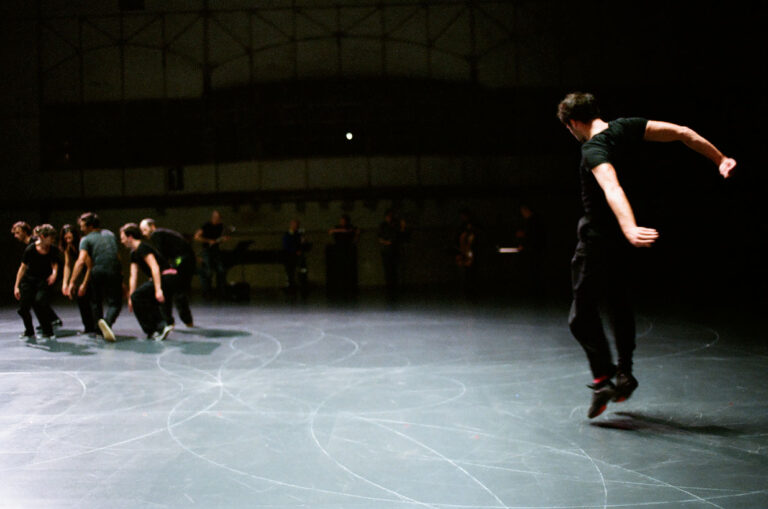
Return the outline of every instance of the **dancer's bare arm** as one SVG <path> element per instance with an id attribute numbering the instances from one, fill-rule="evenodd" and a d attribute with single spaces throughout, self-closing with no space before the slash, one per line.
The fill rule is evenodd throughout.
<path id="1" fill-rule="evenodd" d="M 631 206 L 618 180 L 615 169 L 610 163 L 602 163 L 591 170 L 604 193 L 607 201 L 617 220 L 625 237 L 634 247 L 650 247 L 658 237 L 658 233 L 655 229 L 638 226 Z"/>
<path id="2" fill-rule="evenodd" d="M 730 177 L 732 171 L 736 165 L 736 160 L 727 157 L 709 141 L 690 128 L 672 123 L 666 122 L 648 120 L 644 136 L 644 140 L 662 142 L 681 141 L 688 147 L 710 159 L 718 168 L 721 175 L 725 178 Z"/>

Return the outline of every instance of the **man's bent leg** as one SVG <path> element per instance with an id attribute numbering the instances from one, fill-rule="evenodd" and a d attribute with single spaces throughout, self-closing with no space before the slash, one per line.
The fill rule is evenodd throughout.
<path id="1" fill-rule="evenodd" d="M 111 327 L 113 325 L 121 310 L 122 304 L 122 274 L 113 274 L 108 278 L 104 296 L 106 304 L 105 319 L 110 326 Z"/>
<path id="2" fill-rule="evenodd" d="M 149 336 L 161 329 L 160 305 L 155 298 L 154 290 L 154 286 L 151 281 L 147 281 L 138 287 L 131 295 L 131 299 L 135 316 L 145 334 Z"/>

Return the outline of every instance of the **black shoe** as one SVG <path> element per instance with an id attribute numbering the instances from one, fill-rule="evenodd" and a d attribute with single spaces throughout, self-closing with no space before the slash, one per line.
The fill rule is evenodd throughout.
<path id="1" fill-rule="evenodd" d="M 613 399 L 616 402 L 622 402 L 630 398 L 635 389 L 638 387 L 638 381 L 633 377 L 631 373 L 618 372 L 616 379 L 616 393 Z"/>
<path id="2" fill-rule="evenodd" d="M 36 339 L 36 337 L 35 332 L 31 331 L 26 331 L 19 335 L 19 339 L 26 340 L 32 339 Z"/>
<path id="3" fill-rule="evenodd" d="M 616 395 L 616 388 L 610 380 L 607 380 L 598 384 L 588 385 L 589 388 L 593 389 L 592 400 L 587 414 L 590 419 L 598 416 L 606 410 L 608 402 L 612 400 Z"/>
<path id="4" fill-rule="evenodd" d="M 51 325 L 54 327 L 61 327 L 63 324 L 62 320 L 59 317 L 51 322 Z"/>

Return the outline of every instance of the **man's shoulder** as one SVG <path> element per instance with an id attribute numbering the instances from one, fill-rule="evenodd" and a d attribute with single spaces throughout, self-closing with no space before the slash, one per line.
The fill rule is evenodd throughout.
<path id="1" fill-rule="evenodd" d="M 626 135 L 637 138 L 643 136 L 648 120 L 641 117 L 622 117 L 614 120 L 609 123 L 609 127 L 606 134 L 610 136 L 622 136 Z"/>
<path id="2" fill-rule="evenodd" d="M 81 248 L 84 246 L 91 245 L 94 241 L 94 239 L 98 237 L 98 232 L 94 231 L 85 235 L 81 238 L 80 243 Z"/>
<path id="3" fill-rule="evenodd" d="M 183 239 L 183 236 L 177 231 L 166 228 L 157 228 L 151 235 L 150 239 L 155 237 L 159 238 L 168 237 L 179 238 Z"/>
<path id="4" fill-rule="evenodd" d="M 91 232 L 82 237 L 82 240 L 87 240 L 92 241 L 96 239 L 99 239 L 103 237 L 114 237 L 114 233 L 107 229 L 99 229 Z"/>

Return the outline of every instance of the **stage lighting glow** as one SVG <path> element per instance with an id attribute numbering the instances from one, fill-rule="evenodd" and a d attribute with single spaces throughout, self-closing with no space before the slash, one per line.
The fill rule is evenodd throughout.
<path id="1" fill-rule="evenodd" d="M 353 133 L 351 132 L 347 132 L 346 135 L 346 139 L 348 140 L 352 140 L 353 138 Z"/>

